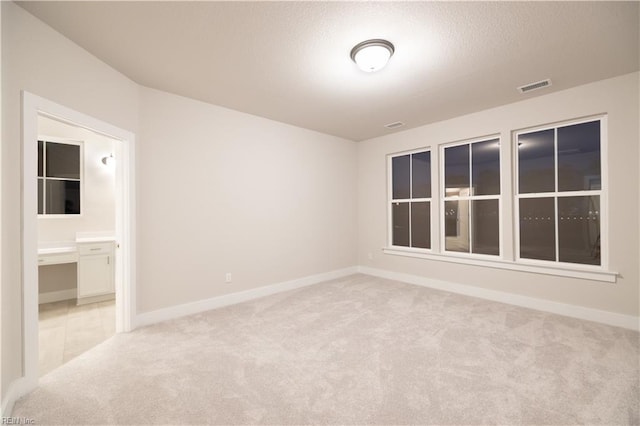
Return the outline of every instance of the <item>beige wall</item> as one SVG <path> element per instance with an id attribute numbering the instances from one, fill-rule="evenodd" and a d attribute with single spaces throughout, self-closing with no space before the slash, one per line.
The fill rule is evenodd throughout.
<path id="1" fill-rule="evenodd" d="M 440 280 L 593 308 L 635 316 L 639 315 L 639 289 L 638 262 L 639 256 L 638 197 L 639 113 L 638 96 L 639 74 L 635 73 L 551 94 L 362 142 L 358 144 L 358 233 L 359 265 L 422 276 Z M 549 276 L 383 254 L 381 250 L 386 244 L 387 227 L 386 190 L 386 154 L 428 146 L 436 149 L 438 144 L 499 133 L 504 141 L 510 141 L 512 130 L 596 114 L 608 113 L 609 137 L 609 155 L 610 269 L 619 272 L 620 276 L 615 284 Z M 505 240 L 513 240 L 513 234 L 508 225 Z M 512 225 L 512 218 L 505 217 L 505 224 Z M 505 247 L 508 256 L 514 251 Z M 372 261 L 368 257 L 369 253 L 373 254 Z M 504 202 L 511 204 L 506 196 Z"/>
<path id="2" fill-rule="evenodd" d="M 0 5 L 2 9 L 2 164 L 2 246 L 1 250 L 2 316 L 2 371 L 1 396 L 5 397 L 8 385 L 22 375 L 21 296 L 21 247 L 20 226 L 22 213 L 20 209 L 21 155 L 21 90 L 25 90 L 133 132 L 137 132 L 138 112 L 138 86 L 14 4 L 2 1 Z"/>
<path id="3" fill-rule="evenodd" d="M 356 264 L 356 143 L 150 89 L 142 89 L 140 133 L 137 156 L 138 190 L 138 311 L 143 312 L 351 266 Z M 223 281 L 227 272 L 232 272 L 233 282 L 228 284 Z"/>

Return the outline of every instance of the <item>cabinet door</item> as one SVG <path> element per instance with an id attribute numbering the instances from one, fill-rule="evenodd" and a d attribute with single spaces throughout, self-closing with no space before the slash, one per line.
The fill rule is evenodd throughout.
<path id="1" fill-rule="evenodd" d="M 114 292 L 113 267 L 112 263 L 113 259 L 111 255 L 98 255 L 94 256 L 80 256 L 78 264 L 78 298 L 106 294 Z"/>

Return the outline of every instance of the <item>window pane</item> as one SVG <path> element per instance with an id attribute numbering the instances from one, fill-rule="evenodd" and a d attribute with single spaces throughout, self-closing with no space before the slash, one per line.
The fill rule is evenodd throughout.
<path id="1" fill-rule="evenodd" d="M 80 181 L 52 180 L 46 180 L 47 205 L 46 203 L 47 214 L 80 214 Z"/>
<path id="2" fill-rule="evenodd" d="M 46 148 L 46 176 L 50 177 L 80 179 L 80 146 L 74 145 L 47 142 L 45 146 Z"/>
<path id="3" fill-rule="evenodd" d="M 38 172 L 37 172 L 39 177 L 43 177 L 43 165 L 44 165 L 43 161 L 44 149 L 44 145 L 43 141 L 38 141 Z"/>
<path id="4" fill-rule="evenodd" d="M 469 144 L 446 148 L 444 149 L 445 158 L 445 180 L 446 196 L 464 195 L 468 195 L 468 189 L 470 185 L 469 154 Z"/>
<path id="5" fill-rule="evenodd" d="M 519 193 L 528 193 L 551 192 L 555 191 L 554 137 L 554 129 L 541 131 L 520 135 L 518 138 L 518 159 L 519 181 Z"/>
<path id="6" fill-rule="evenodd" d="M 431 198 L 431 177 L 430 156 L 430 152 L 425 152 L 417 153 L 412 155 L 412 184 L 413 198 Z"/>
<path id="7" fill-rule="evenodd" d="M 43 184 L 43 179 L 39 179 L 37 180 L 38 190 L 38 214 L 44 214 L 43 205 L 44 207 L 44 196 L 43 189 L 44 191 Z"/>
<path id="8" fill-rule="evenodd" d="M 498 138 L 493 140 L 475 143 L 471 145 L 472 153 L 472 167 L 473 179 L 472 179 L 474 190 L 473 195 L 495 195 L 500 194 L 500 146 Z"/>
<path id="9" fill-rule="evenodd" d="M 409 246 L 409 203 L 392 203 L 392 221 L 393 225 L 392 236 L 392 244 L 398 246 Z"/>
<path id="10" fill-rule="evenodd" d="M 473 253 L 496 255 L 500 255 L 499 236 L 499 200 L 474 200 L 472 203 L 473 237 Z"/>
<path id="11" fill-rule="evenodd" d="M 555 245 L 555 213 L 554 198 L 542 198 L 520 199 L 519 207 L 520 237 L 520 257 L 523 258 L 549 260 L 556 260 Z"/>
<path id="12" fill-rule="evenodd" d="M 392 160 L 392 199 L 406 199 L 410 198 L 410 155 L 404 155 L 406 156 L 394 157 Z"/>
<path id="13" fill-rule="evenodd" d="M 445 249 L 448 251 L 469 252 L 469 200 L 459 200 L 455 201 L 445 201 Z"/>
<path id="14" fill-rule="evenodd" d="M 599 196 L 583 197 L 558 197 L 558 214 L 559 260 L 563 262 L 600 265 L 600 203 Z"/>
<path id="15" fill-rule="evenodd" d="M 558 128 L 558 191 L 601 190 L 600 155 L 600 121 L 592 122 Z"/>
<path id="16" fill-rule="evenodd" d="M 413 202 L 411 205 L 411 243 L 412 247 L 425 248 L 430 248 L 430 202 Z"/>

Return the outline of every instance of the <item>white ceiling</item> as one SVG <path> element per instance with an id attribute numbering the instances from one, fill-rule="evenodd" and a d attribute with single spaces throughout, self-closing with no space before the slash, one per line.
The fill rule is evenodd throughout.
<path id="1" fill-rule="evenodd" d="M 258 2 L 64 2 L 46 1 L 17 3 L 108 64 L 140 84 L 184 96 L 357 141 L 560 90 L 585 83 L 639 70 L 639 2 Z M 350 61 L 349 52 L 356 43 L 371 38 L 385 38 L 395 44 L 396 52 L 386 68 L 376 74 L 363 73 Z M 553 86 L 523 95 L 515 87 L 551 77 Z M 383 125 L 399 120 L 407 124 L 397 130 L 388 130 Z"/>

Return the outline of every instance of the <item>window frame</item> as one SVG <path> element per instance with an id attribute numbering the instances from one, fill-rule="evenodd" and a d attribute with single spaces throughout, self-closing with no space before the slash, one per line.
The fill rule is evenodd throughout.
<path id="1" fill-rule="evenodd" d="M 438 197 L 440 228 L 439 236 L 440 242 L 440 254 L 444 256 L 451 256 L 455 257 L 492 260 L 490 261 L 502 260 L 505 252 L 503 241 L 503 227 L 504 221 L 503 202 L 504 188 L 502 172 L 502 149 L 498 148 L 499 160 L 499 170 L 500 176 L 499 181 L 500 191 L 498 195 L 481 195 L 455 196 L 447 197 L 446 190 L 445 149 L 458 146 L 469 145 L 469 182 L 470 188 L 473 188 L 473 159 L 471 146 L 476 143 L 485 142 L 497 139 L 499 146 L 502 141 L 501 135 L 498 133 L 443 144 L 439 144 L 439 197 Z M 446 243 L 445 206 L 447 201 L 462 201 L 467 200 L 471 209 L 472 201 L 483 200 L 493 200 L 498 199 L 498 210 L 499 214 L 498 227 L 499 254 L 495 255 L 491 254 L 477 253 L 473 253 L 471 211 L 469 215 L 469 252 L 463 252 L 448 250 L 446 248 Z"/>
<path id="2" fill-rule="evenodd" d="M 434 208 L 433 203 L 434 194 L 433 189 L 433 151 L 429 146 L 405 151 L 387 154 L 387 216 L 387 247 L 397 250 L 418 253 L 433 253 L 433 212 Z M 430 164 L 430 186 L 431 184 L 430 193 L 431 197 L 425 198 L 411 198 L 413 192 L 412 171 L 413 163 L 409 161 L 410 166 L 409 171 L 410 181 L 409 192 L 411 196 L 407 199 L 393 199 L 393 158 L 422 153 L 429 152 L 430 156 L 429 160 Z M 411 247 L 411 202 L 429 202 L 430 223 L 429 224 L 430 238 L 429 242 L 430 248 Z M 404 202 L 409 203 L 409 246 L 399 246 L 393 244 L 393 202 Z"/>
<path id="3" fill-rule="evenodd" d="M 43 135 L 38 135 L 37 142 L 43 141 L 43 176 L 36 175 L 38 181 L 43 180 L 43 213 L 38 213 L 37 216 L 40 219 L 78 218 L 83 216 L 84 212 L 84 201 L 85 197 L 84 190 L 84 141 L 71 139 L 67 139 Z M 46 143 L 54 143 L 79 146 L 79 179 L 69 178 L 54 178 L 46 176 Z M 58 214 L 50 214 L 46 213 L 46 199 L 47 201 L 46 184 L 46 180 L 69 181 L 75 181 L 79 182 L 80 202 L 80 213 Z"/>
<path id="4" fill-rule="evenodd" d="M 599 113 L 531 126 L 508 129 L 484 136 L 448 142 L 434 142 L 428 146 L 386 154 L 387 192 L 387 245 L 381 249 L 384 254 L 458 264 L 507 270 L 612 283 L 616 283 L 619 273 L 610 269 L 609 212 L 608 113 Z M 600 120 L 601 154 L 600 224 L 601 240 L 601 263 L 598 265 L 520 258 L 519 187 L 519 175 L 517 141 L 520 134 L 590 122 Z M 444 163 L 443 147 L 497 138 L 501 143 L 500 156 L 500 217 L 499 221 L 500 243 L 500 256 L 491 255 L 445 251 L 442 237 L 445 231 L 442 215 L 444 211 L 443 196 L 439 190 L 445 187 L 443 161 Z M 392 225 L 391 205 L 392 175 L 391 158 L 424 151 L 431 151 L 431 249 L 423 249 L 392 245 Z M 572 196 L 566 190 L 566 196 Z M 508 157 L 509 164 L 504 163 Z M 583 196 L 588 194 L 576 194 Z"/>
<path id="5" fill-rule="evenodd" d="M 513 175 L 514 254 L 516 263 L 535 266 L 558 267 L 586 271 L 608 271 L 609 264 L 608 199 L 608 139 L 607 114 L 600 114 L 520 129 L 512 132 Z M 600 168 L 601 190 L 558 191 L 558 128 L 591 122 L 600 121 Z M 560 261 L 558 215 L 558 198 L 577 197 L 578 196 L 600 196 L 600 265 L 595 265 Z M 520 135 L 554 129 L 554 181 L 555 187 L 553 192 L 531 193 L 520 194 L 519 181 L 519 166 L 518 139 Z M 530 259 L 521 257 L 520 234 L 520 201 L 524 198 L 554 198 L 554 214 L 555 260 Z"/>

